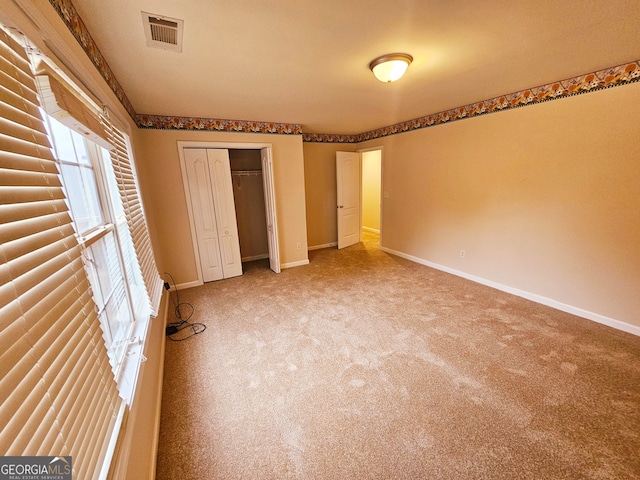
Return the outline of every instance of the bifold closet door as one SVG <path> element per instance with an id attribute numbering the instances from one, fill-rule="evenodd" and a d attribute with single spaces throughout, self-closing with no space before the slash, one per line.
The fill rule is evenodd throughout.
<path id="1" fill-rule="evenodd" d="M 191 204 L 203 280 L 205 282 L 241 275 L 242 269 L 231 179 L 228 150 L 206 149 L 184 149 L 184 157 Z"/>
<path id="2" fill-rule="evenodd" d="M 222 268 L 224 278 L 242 275 L 242 268 L 240 246 L 235 207 L 228 149 L 206 149 L 213 194 L 213 202 L 215 211 Z"/>
<path id="3" fill-rule="evenodd" d="M 184 149 L 184 155 L 189 187 L 189 193 L 201 267 L 204 282 L 218 280 L 224 278 L 220 258 L 218 231 L 216 223 L 212 188 L 206 149 Z"/>

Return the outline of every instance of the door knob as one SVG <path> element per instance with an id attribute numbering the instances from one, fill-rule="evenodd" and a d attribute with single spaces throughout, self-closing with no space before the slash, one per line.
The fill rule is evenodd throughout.
<path id="1" fill-rule="evenodd" d="M 339 205 L 338 208 L 343 208 L 343 205 Z"/>

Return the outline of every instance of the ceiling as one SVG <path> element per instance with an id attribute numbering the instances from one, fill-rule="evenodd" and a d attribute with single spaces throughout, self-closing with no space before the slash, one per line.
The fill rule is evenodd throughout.
<path id="1" fill-rule="evenodd" d="M 191 0 L 183 3 L 172 0 L 71 0 L 138 114 L 198 117 L 301 124 L 305 133 L 355 134 L 437 112 L 640 59 L 640 1 L 636 0 L 358 0 Z M 141 11 L 184 20 L 184 42 L 182 54 L 147 47 Z M 394 84 L 384 84 L 375 79 L 367 65 L 378 55 L 402 51 L 415 57 L 405 76 Z"/>

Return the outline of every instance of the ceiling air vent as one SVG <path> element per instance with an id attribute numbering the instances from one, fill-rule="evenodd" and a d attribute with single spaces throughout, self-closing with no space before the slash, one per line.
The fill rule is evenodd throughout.
<path id="1" fill-rule="evenodd" d="M 142 12 L 143 21 L 147 43 L 148 47 L 157 48 L 178 52 L 182 52 L 182 45 L 183 27 L 184 21 L 182 20 L 144 12 Z"/>

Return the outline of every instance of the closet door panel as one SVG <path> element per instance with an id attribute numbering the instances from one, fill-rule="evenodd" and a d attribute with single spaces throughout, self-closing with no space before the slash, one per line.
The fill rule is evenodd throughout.
<path id="1" fill-rule="evenodd" d="M 214 201 L 206 149 L 184 149 L 184 155 L 189 187 L 189 193 L 192 209 L 202 273 L 204 282 L 223 279 L 223 270 L 220 255 L 218 232 L 215 215 Z"/>
<path id="2" fill-rule="evenodd" d="M 220 260 L 218 240 L 217 238 L 211 238 L 203 240 L 203 246 L 201 250 L 201 266 L 203 270 L 215 271 L 216 273 L 212 278 L 204 279 L 205 282 L 209 281 L 222 279 L 222 268 Z"/>
<path id="3" fill-rule="evenodd" d="M 242 267 L 234 199 L 228 150 L 218 149 L 207 149 L 207 156 L 212 185 L 213 203 L 215 210 L 215 216 L 219 239 L 220 251 L 222 262 L 223 277 L 227 278 L 242 275 Z"/>
<path id="4" fill-rule="evenodd" d="M 229 268 L 229 266 L 233 266 L 236 260 L 235 258 L 234 251 L 235 249 L 233 243 L 233 237 L 227 236 L 222 238 L 222 246 L 221 250 L 223 257 L 223 267 Z"/>

